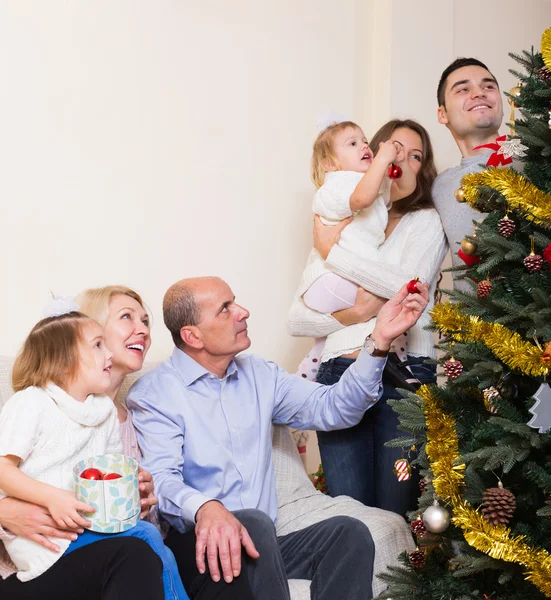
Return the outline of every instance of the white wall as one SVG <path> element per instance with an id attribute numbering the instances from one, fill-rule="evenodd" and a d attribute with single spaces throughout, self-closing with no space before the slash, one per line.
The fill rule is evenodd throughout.
<path id="1" fill-rule="evenodd" d="M 250 329 L 256 351 L 291 367 L 308 341 L 292 344 L 285 330 L 286 314 L 311 242 L 310 223 L 311 186 L 308 167 L 317 114 L 335 107 L 351 114 L 355 96 L 354 25 L 355 0 L 306 0 L 279 0 L 127 1 L 4 0 L 0 4 L 0 190 L 3 210 L 0 239 L 5 291 L 0 298 L 0 312 L 3 316 L 0 354 L 13 354 L 39 315 L 51 289 L 58 293 L 76 293 L 84 287 L 121 282 L 142 291 L 156 319 L 151 357 L 162 358 L 172 349 L 159 312 L 163 291 L 178 278 L 216 273 L 230 281 L 239 301 L 251 309 Z"/>
<path id="2" fill-rule="evenodd" d="M 240 301 L 252 310 L 250 326 L 254 350 L 293 368 L 308 342 L 289 339 L 284 328 L 287 309 L 310 244 L 310 185 L 308 167 L 316 117 L 323 110 L 339 110 L 364 123 L 368 135 L 390 116 L 411 116 L 421 121 L 432 134 L 441 168 L 457 163 L 459 155 L 447 130 L 436 122 L 435 88 L 441 70 L 458 55 L 475 55 L 488 63 L 506 91 L 516 82 L 506 69 L 515 66 L 506 53 L 538 45 L 542 29 L 551 22 L 551 1 L 526 0 L 520 13 L 518 1 L 426 0 L 422 3 L 313 0 L 165 1 L 161 3 L 131 0 L 85 2 L 5 0 L 0 5 L 0 196 L 3 210 L 0 238 L 5 284 L 0 306 L 3 322 L 0 353 L 13 354 L 39 314 L 49 292 L 75 293 L 86 286 L 120 282 L 136 287 L 147 299 L 156 320 L 152 358 L 163 357 L 171 348 L 158 311 L 164 289 L 178 277 L 216 273 L 228 279 Z"/>

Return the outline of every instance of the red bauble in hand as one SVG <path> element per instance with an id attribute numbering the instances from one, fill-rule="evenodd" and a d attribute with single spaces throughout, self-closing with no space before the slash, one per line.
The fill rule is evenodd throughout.
<path id="1" fill-rule="evenodd" d="M 407 285 L 407 290 L 409 294 L 414 294 L 419 293 L 419 288 L 418 290 L 417 283 L 419 282 L 419 278 L 415 278 L 415 279 L 410 280 Z"/>
<path id="2" fill-rule="evenodd" d="M 114 472 L 110 473 L 109 473 L 104 476 L 103 475 L 103 480 L 112 480 L 117 479 L 122 477 L 122 475 L 118 473 Z"/>
<path id="3" fill-rule="evenodd" d="M 101 480 L 103 479 L 103 475 L 101 471 L 95 468 L 88 468 L 83 471 L 80 475 L 80 477 L 85 479 L 92 480 Z"/>
<path id="4" fill-rule="evenodd" d="M 402 175 L 402 170 L 400 166 L 393 164 L 391 164 L 388 168 L 388 177 L 392 179 L 397 179 L 401 177 Z"/>

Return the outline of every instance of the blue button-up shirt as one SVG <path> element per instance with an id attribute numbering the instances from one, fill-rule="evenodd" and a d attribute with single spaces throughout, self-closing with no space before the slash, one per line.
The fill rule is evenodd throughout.
<path id="1" fill-rule="evenodd" d="M 327 430 L 348 428 L 359 422 L 364 414 L 379 398 L 384 359 L 373 357 L 362 350 L 359 357 L 334 386 L 325 386 L 302 379 L 255 355 L 240 355 L 230 363 L 225 378 L 219 379 L 179 349 L 175 349 L 171 358 L 140 378 L 127 395 L 127 404 L 131 410 L 144 460 L 143 466 L 153 474 L 161 513 L 180 532 L 194 527 L 196 511 L 206 502 L 216 498 L 230 511 L 248 508 L 259 508 L 276 521 L 277 501 L 272 461 L 271 432 L 272 423 L 285 424 L 302 429 Z"/>

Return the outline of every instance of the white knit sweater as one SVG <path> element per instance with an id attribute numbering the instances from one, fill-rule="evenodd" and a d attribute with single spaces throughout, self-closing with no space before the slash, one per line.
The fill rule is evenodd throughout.
<path id="1" fill-rule="evenodd" d="M 431 333 L 422 329 L 430 323 L 429 311 L 432 306 L 439 270 L 447 250 L 446 240 L 438 213 L 432 208 L 405 214 L 383 245 L 378 248 L 378 260 L 365 260 L 335 244 L 325 264 L 333 271 L 378 296 L 390 298 L 408 281 L 416 277 L 429 283 L 430 303 L 418 322 L 408 333 L 408 353 L 414 356 L 436 357 Z M 330 315 L 319 313 L 306 307 L 302 300 L 302 296 L 318 275 L 317 263 L 320 257 L 316 250 L 312 250 L 289 313 L 288 322 L 289 333 L 294 336 L 328 337 L 322 357 L 323 363 L 333 357 L 353 352 L 361 347 L 365 338 L 374 329 L 375 319 L 360 324 L 344 327 Z"/>
<path id="2" fill-rule="evenodd" d="M 34 479 L 67 490 L 73 491 L 73 467 L 77 462 L 95 454 L 123 452 L 116 409 L 109 396 L 91 395 L 83 402 L 77 401 L 57 386 L 51 384 L 45 389 L 31 387 L 17 393 L 9 399 L 0 413 L 0 456 L 13 455 L 20 457 L 20 470 Z M 17 577 L 22 581 L 27 581 L 41 575 L 59 559 L 70 544 L 68 540 L 49 538 L 61 548 L 61 553 L 53 552 L 26 538 L 16 537 L 4 542 L 5 548 L 18 570 Z"/>

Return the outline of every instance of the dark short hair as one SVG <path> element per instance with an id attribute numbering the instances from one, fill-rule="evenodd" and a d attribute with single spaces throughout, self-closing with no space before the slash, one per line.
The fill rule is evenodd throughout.
<path id="1" fill-rule="evenodd" d="M 423 146 L 423 158 L 420 169 L 417 175 L 417 185 L 414 191 L 408 196 L 399 201 L 399 212 L 403 214 L 427 208 L 433 208 L 433 203 L 431 190 L 433 181 L 436 177 L 437 173 L 436 167 L 434 161 L 434 154 L 430 137 L 426 129 L 417 122 L 410 119 L 401 120 L 395 119 L 388 122 L 377 131 L 370 142 L 370 146 L 376 155 L 379 147 L 379 143 L 389 140 L 396 129 L 403 128 L 409 129 L 415 132 L 420 136 Z"/>
<path id="2" fill-rule="evenodd" d="M 163 312 L 164 322 L 167 328 L 170 332 L 174 343 L 178 348 L 182 348 L 184 344 L 180 332 L 183 326 L 196 326 L 200 320 L 200 309 L 195 298 L 192 287 L 181 281 L 171 286 L 164 296 L 163 305 Z"/>
<path id="3" fill-rule="evenodd" d="M 487 66 L 478 59 L 470 57 L 460 57 L 453 61 L 443 72 L 440 79 L 437 90 L 437 94 L 438 106 L 445 106 L 445 88 L 448 78 L 454 71 L 467 66 L 476 66 L 486 69 L 491 75 L 491 73 Z"/>

